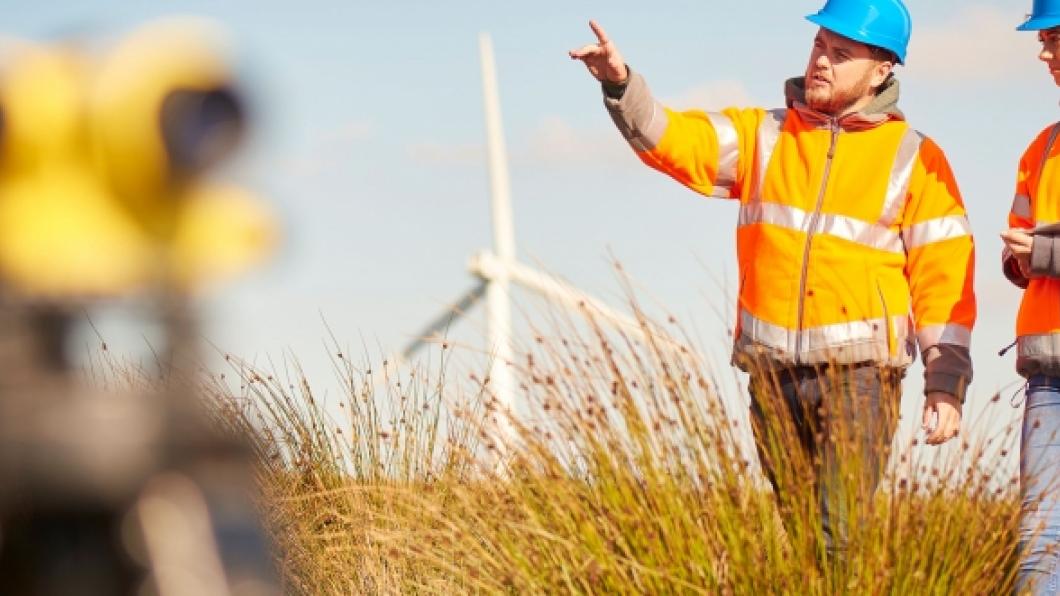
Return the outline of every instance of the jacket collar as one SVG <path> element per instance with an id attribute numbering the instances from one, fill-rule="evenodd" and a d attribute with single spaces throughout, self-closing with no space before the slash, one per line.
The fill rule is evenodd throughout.
<path id="1" fill-rule="evenodd" d="M 899 95 L 899 82 L 893 75 L 879 89 L 875 98 L 862 110 L 841 117 L 838 121 L 841 128 L 848 131 L 867 130 L 891 120 L 905 120 L 904 114 L 897 107 Z M 785 95 L 788 108 L 796 110 L 806 122 L 814 126 L 829 127 L 833 120 L 832 116 L 812 109 L 805 102 L 805 84 L 804 77 L 796 77 L 785 81 Z"/>

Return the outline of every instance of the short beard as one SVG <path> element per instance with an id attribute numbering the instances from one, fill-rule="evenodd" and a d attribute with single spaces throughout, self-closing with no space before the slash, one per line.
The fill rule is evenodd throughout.
<path id="1" fill-rule="evenodd" d="M 872 73 L 868 72 L 859 82 L 852 87 L 847 89 L 837 90 L 833 87 L 822 89 L 806 89 L 805 96 L 807 105 L 812 109 L 828 115 L 836 115 L 844 112 L 863 98 L 871 90 L 870 81 Z"/>

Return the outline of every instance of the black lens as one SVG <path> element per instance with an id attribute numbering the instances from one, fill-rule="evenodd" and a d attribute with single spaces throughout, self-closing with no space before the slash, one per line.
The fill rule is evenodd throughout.
<path id="1" fill-rule="evenodd" d="M 229 155 L 237 145 L 242 135 L 245 122 L 244 112 L 240 99 L 232 89 L 220 88 L 213 90 L 174 90 L 167 95 L 163 102 L 161 110 L 161 131 L 169 159 L 172 172 L 177 175 L 194 174 L 217 163 Z"/>

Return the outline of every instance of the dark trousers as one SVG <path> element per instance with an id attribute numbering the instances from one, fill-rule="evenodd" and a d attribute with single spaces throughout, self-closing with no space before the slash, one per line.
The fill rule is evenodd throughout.
<path id="1" fill-rule="evenodd" d="M 750 388 L 751 401 L 750 414 L 759 459 L 776 495 L 782 518 L 792 539 L 817 535 L 817 525 L 806 521 L 819 519 L 825 552 L 830 559 L 842 556 L 848 545 L 851 527 L 871 511 L 872 497 L 887 463 L 897 423 L 903 371 L 870 365 L 803 366 L 780 370 L 767 370 L 752 374 Z"/>

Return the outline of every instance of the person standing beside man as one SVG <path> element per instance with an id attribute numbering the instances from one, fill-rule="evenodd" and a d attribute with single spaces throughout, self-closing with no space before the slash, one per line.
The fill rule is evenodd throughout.
<path id="1" fill-rule="evenodd" d="M 959 189 L 941 148 L 911 127 L 898 107 L 899 85 L 892 70 L 904 62 L 911 28 L 910 14 L 900 0 L 829 0 L 820 11 L 806 18 L 818 27 L 804 75 L 785 82 L 785 109 L 729 108 L 717 112 L 668 110 L 653 97 L 642 75 L 630 69 L 600 24 L 589 22 L 598 41 L 570 52 L 602 85 L 605 105 L 619 130 L 642 161 L 705 196 L 735 199 L 740 207 L 736 231 L 739 283 L 733 362 L 750 375 L 751 419 L 761 464 L 773 486 L 790 533 L 800 516 L 797 498 L 811 481 L 826 553 L 841 556 L 848 545 L 853 503 L 870 501 L 893 441 L 904 373 L 920 349 L 926 369 L 923 420 L 927 443 L 939 445 L 958 434 L 963 400 L 972 375 L 968 344 L 977 312 L 973 288 L 974 246 Z M 858 459 L 854 495 L 841 478 L 850 459 Z M 806 461 L 804 476 L 786 474 L 792 459 Z"/>
<path id="2" fill-rule="evenodd" d="M 1015 195 L 1008 218 L 1009 229 L 1001 234 L 1004 242 L 1003 267 L 1006 276 L 1024 290 L 1017 320 L 1017 371 L 1027 379 L 1025 407 L 1021 438 L 1020 479 L 1022 498 L 1019 545 L 1021 555 L 1017 583 L 1019 594 L 1028 589 L 1034 594 L 1060 594 L 1060 419 L 1060 241 L 1058 232 L 1047 227 L 1060 222 L 1060 145 L 1056 142 L 1060 132 L 1060 123 L 1048 125 L 1032 142 L 1019 162 Z M 1041 47 L 1038 57 L 1044 63 L 1056 85 L 1060 87 L 1060 0 L 1034 0 L 1032 14 L 1017 30 L 1037 32 Z"/>

